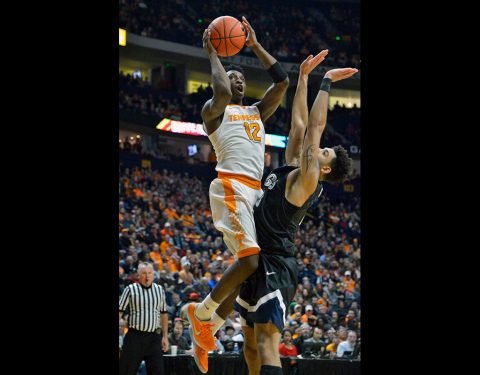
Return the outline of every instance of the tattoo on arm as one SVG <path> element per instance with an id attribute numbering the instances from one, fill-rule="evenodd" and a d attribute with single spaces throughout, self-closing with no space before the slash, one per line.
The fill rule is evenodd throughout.
<path id="1" fill-rule="evenodd" d="M 304 157 L 306 164 L 306 168 L 305 170 L 307 173 L 312 163 L 313 157 L 313 153 L 314 145 L 309 145 L 305 150 L 303 154 L 303 159 Z"/>

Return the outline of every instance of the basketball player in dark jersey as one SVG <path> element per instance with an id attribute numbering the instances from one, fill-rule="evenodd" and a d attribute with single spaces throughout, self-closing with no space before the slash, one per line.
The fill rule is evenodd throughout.
<path id="1" fill-rule="evenodd" d="M 318 54 L 314 57 L 310 56 L 301 64 L 299 79 L 292 110 L 292 122 L 286 154 L 286 165 L 272 171 L 266 179 L 264 185 L 264 195 L 254 206 L 254 216 L 258 243 L 261 249 L 258 268 L 242 285 L 234 307 L 240 314 L 242 327 L 246 337 L 243 348 L 250 375 L 255 374 L 265 375 L 269 374 L 282 375 L 282 370 L 278 348 L 281 334 L 288 314 L 288 307 L 293 299 L 298 285 L 298 270 L 295 255 L 294 237 L 307 211 L 318 199 L 323 189 L 322 182 L 326 181 L 333 184 L 344 182 L 351 170 L 351 161 L 346 150 L 340 146 L 321 149 L 319 145 L 321 136 L 326 125 L 329 92 L 331 83 L 350 77 L 359 70 L 350 68 L 329 70 L 325 75 L 309 115 L 307 104 L 307 93 L 308 75 L 319 63 Z"/>

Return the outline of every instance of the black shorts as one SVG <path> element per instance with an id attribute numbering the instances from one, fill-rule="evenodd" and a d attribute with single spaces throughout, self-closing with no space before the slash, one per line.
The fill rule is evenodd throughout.
<path id="1" fill-rule="evenodd" d="M 261 251 L 259 255 L 259 265 L 257 270 L 242 284 L 239 295 L 235 301 L 234 309 L 239 312 L 242 319 L 242 324 L 246 324 L 251 327 L 256 323 L 267 323 L 271 321 L 282 331 L 289 313 L 289 307 L 294 297 L 298 284 L 298 267 L 295 258 L 277 255 L 267 254 Z"/>

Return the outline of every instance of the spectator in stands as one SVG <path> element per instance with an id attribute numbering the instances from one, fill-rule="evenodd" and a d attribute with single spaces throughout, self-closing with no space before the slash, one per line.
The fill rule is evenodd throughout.
<path id="1" fill-rule="evenodd" d="M 322 356 L 325 350 L 326 345 L 322 338 L 323 338 L 323 332 L 321 328 L 314 328 L 312 337 L 304 341 L 302 351 L 302 356 L 307 356 L 311 355 L 318 356 Z"/>
<path id="2" fill-rule="evenodd" d="M 331 343 L 326 346 L 326 350 L 329 355 L 330 358 L 332 359 L 336 357 L 337 350 L 338 346 L 340 343 L 340 338 L 338 337 L 335 333 Z"/>
<path id="3" fill-rule="evenodd" d="M 303 323 L 300 327 L 300 336 L 295 340 L 293 342 L 297 349 L 299 353 L 301 353 L 303 349 L 303 344 L 307 339 L 311 337 L 312 328 L 306 323 Z"/>
<path id="4" fill-rule="evenodd" d="M 357 337 L 355 332 L 353 331 L 349 331 L 347 336 L 347 340 L 344 341 L 339 344 L 337 350 L 337 357 L 341 358 L 345 356 L 351 356 L 355 350 L 355 346 Z"/>
<path id="5" fill-rule="evenodd" d="M 185 337 L 183 337 L 183 331 L 184 327 L 181 318 L 176 318 L 174 322 L 173 331 L 168 337 L 170 345 L 170 354 L 171 352 L 171 345 L 177 345 L 177 354 L 185 354 L 190 348 L 190 347 Z M 193 354 L 193 350 L 187 353 L 188 354 Z"/>
<path id="6" fill-rule="evenodd" d="M 284 1 L 277 1 L 272 8 L 269 3 L 259 2 L 239 2 L 229 4 L 215 0 L 207 1 L 189 1 L 188 12 L 182 2 L 174 1 L 148 2 L 148 8 L 133 0 L 121 1 L 119 19 L 121 27 L 141 36 L 166 40 L 199 47 L 202 27 L 198 27 L 198 21 L 207 24 L 213 20 L 203 16 L 207 14 L 246 14 L 257 15 L 257 33 L 266 37 L 262 44 L 286 61 L 297 62 L 301 56 L 306 56 L 313 50 L 329 49 L 334 52 L 327 59 L 328 65 L 341 67 L 350 66 L 357 67 L 359 62 L 360 9 L 358 3 L 315 3 L 315 6 L 306 4 L 297 4 L 293 11 L 290 4 Z M 253 56 L 251 49 L 246 47 L 242 50 L 241 55 Z M 172 82 L 161 82 L 166 87 Z"/>
<path id="7" fill-rule="evenodd" d="M 305 314 L 303 316 L 302 314 L 301 321 L 303 323 L 307 323 L 309 318 L 309 317 L 314 316 L 313 313 L 313 309 L 312 305 L 307 305 L 305 310 Z"/>
<path id="8" fill-rule="evenodd" d="M 348 329 L 353 331 L 357 329 L 357 321 L 355 317 L 355 313 L 353 309 L 349 310 L 345 319 L 345 323 L 344 326 Z"/>
<path id="9" fill-rule="evenodd" d="M 296 346 L 292 342 L 292 334 L 290 330 L 288 329 L 284 329 L 282 335 L 282 341 L 279 346 L 279 350 L 280 356 L 286 357 L 291 356 L 295 357 L 298 355 L 298 351 Z"/>

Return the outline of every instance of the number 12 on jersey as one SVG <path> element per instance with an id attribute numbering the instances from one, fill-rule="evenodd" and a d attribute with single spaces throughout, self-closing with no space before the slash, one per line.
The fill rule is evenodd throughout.
<path id="1" fill-rule="evenodd" d="M 260 125 L 256 122 L 248 123 L 250 122 L 244 122 L 245 131 L 246 131 L 248 138 L 252 141 L 256 142 L 260 142 L 261 140 L 261 138 L 257 136 L 258 133 L 260 129 Z M 253 133 L 252 131 L 253 128 Z"/>

